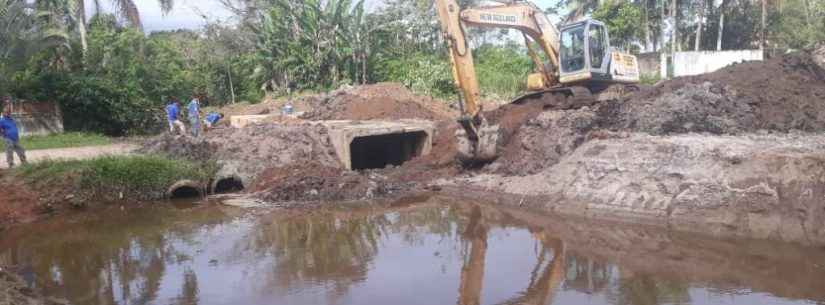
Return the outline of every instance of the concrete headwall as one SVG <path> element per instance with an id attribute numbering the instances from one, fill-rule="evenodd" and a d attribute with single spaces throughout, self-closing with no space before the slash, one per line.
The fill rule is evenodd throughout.
<path id="1" fill-rule="evenodd" d="M 713 72 L 729 65 L 745 61 L 760 61 L 764 59 L 764 55 L 762 50 L 739 50 L 735 51 L 709 51 L 687 52 L 675 52 L 673 64 L 674 68 L 673 72 L 675 77 L 681 76 L 698 75 Z"/>
<path id="2" fill-rule="evenodd" d="M 56 133 L 62 133 L 64 130 L 62 113 L 59 108 L 55 103 L 45 102 L 21 101 L 15 101 L 5 106 L 10 108 L 13 117 L 17 122 L 19 131 L 21 136 L 40 135 L 46 135 Z"/>

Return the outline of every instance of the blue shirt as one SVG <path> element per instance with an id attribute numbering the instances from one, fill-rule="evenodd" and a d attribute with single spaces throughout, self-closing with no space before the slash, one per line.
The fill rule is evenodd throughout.
<path id="1" fill-rule="evenodd" d="M 199 103 L 197 99 L 193 99 L 188 105 L 188 114 L 190 118 L 197 118 L 199 115 Z"/>
<path id="2" fill-rule="evenodd" d="M 213 112 L 211 113 L 209 113 L 206 117 L 206 121 L 207 121 L 211 124 L 215 124 L 219 119 L 220 121 L 220 114 Z"/>
<path id="3" fill-rule="evenodd" d="M 2 129 L 3 134 L 4 138 L 11 140 L 15 142 L 19 141 L 19 137 L 18 130 L 17 126 L 14 120 L 10 117 L 2 116 L 0 119 L 0 129 Z"/>
<path id="4" fill-rule="evenodd" d="M 179 111 L 178 107 L 174 102 L 166 107 L 167 116 L 170 121 L 174 121 L 178 119 Z"/>

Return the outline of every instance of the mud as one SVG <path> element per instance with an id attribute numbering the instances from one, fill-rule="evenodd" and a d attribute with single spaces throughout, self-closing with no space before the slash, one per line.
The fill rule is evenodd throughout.
<path id="1" fill-rule="evenodd" d="M 340 163 L 329 140 L 326 128 L 322 125 L 301 122 L 282 124 L 258 124 L 239 129 L 226 127 L 214 129 L 199 138 L 165 135 L 148 140 L 140 152 L 165 154 L 172 157 L 200 161 L 215 160 L 220 167 L 217 176 L 235 176 L 240 178 L 245 185 L 254 182 L 266 169 L 313 162 L 327 167 L 340 167 Z"/>
<path id="2" fill-rule="evenodd" d="M 816 132 L 825 131 L 825 106 L 822 102 L 825 97 L 825 72 L 810 53 L 802 52 L 777 57 L 761 62 L 748 62 L 734 65 L 710 74 L 678 78 L 641 91 L 622 100 L 604 105 L 597 111 L 602 118 L 601 127 L 614 130 L 624 129 L 655 134 L 674 134 L 690 132 L 706 132 L 716 134 L 734 134 L 764 130 L 787 132 L 793 130 Z"/>

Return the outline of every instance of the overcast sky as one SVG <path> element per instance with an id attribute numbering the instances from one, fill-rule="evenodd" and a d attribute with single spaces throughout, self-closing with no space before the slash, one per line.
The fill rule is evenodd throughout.
<path id="1" fill-rule="evenodd" d="M 216 19 L 225 20 L 229 18 L 231 14 L 222 6 L 218 0 L 176 0 L 173 11 L 165 15 L 161 11 L 159 4 L 157 0 L 135 0 L 143 22 L 144 28 L 147 32 L 181 29 L 181 28 L 192 29 L 200 28 L 204 23 L 203 14 L 214 20 Z M 559 0 L 533 0 L 542 9 L 554 4 Z M 112 7 L 108 5 L 111 1 L 101 1 L 104 5 L 104 10 L 112 12 Z M 367 0 L 369 8 L 371 2 L 377 2 L 381 0 Z M 91 17 L 92 5 L 87 6 Z M 550 18 L 556 20 L 556 18 Z"/>

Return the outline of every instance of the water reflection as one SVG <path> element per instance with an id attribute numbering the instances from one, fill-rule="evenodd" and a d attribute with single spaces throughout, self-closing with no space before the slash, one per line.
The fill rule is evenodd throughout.
<path id="1" fill-rule="evenodd" d="M 782 245 L 784 253 L 768 252 L 762 243 L 735 244 L 638 228 L 585 224 L 537 217 L 528 213 L 468 204 L 443 205 L 436 201 L 386 210 L 319 211 L 309 216 L 291 216 L 278 213 L 262 216 L 247 215 L 234 208 L 196 207 L 184 210 L 157 207 L 126 211 L 111 211 L 68 221 L 55 221 L 5 232 L 0 239 L 0 265 L 16 265 L 15 269 L 48 294 L 69 299 L 74 304 L 455 304 L 466 305 L 489 304 L 679 304 L 754 303 L 790 304 L 825 300 L 825 284 L 818 280 L 825 276 L 823 251 Z"/>

